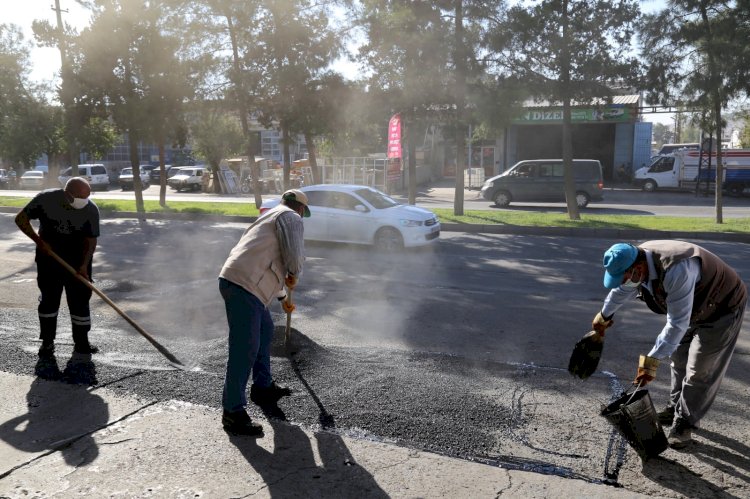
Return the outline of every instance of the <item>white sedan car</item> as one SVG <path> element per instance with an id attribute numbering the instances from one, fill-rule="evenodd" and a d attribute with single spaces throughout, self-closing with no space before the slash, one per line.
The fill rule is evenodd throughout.
<path id="1" fill-rule="evenodd" d="M 380 249 L 389 250 L 426 245 L 437 241 L 440 233 L 440 224 L 435 214 L 426 209 L 410 205 L 400 204 L 379 190 L 366 186 L 354 185 L 327 184 L 307 186 L 300 189 L 307 195 L 312 216 L 303 219 L 305 230 L 304 235 L 306 240 L 376 245 Z M 281 199 L 273 199 L 264 202 L 260 210 L 261 214 L 277 205 Z"/>

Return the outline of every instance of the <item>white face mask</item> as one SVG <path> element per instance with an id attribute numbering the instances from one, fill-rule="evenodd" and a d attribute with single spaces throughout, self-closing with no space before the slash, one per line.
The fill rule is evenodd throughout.
<path id="1" fill-rule="evenodd" d="M 631 290 L 635 289 L 641 284 L 642 276 L 638 276 L 639 281 L 633 281 L 633 277 L 632 274 L 630 279 L 620 285 L 620 287 L 627 290 Z"/>
<path id="2" fill-rule="evenodd" d="M 71 201 L 71 206 L 76 209 L 82 209 L 86 207 L 88 205 L 89 201 L 88 199 L 80 198 L 74 198 L 72 202 Z"/>

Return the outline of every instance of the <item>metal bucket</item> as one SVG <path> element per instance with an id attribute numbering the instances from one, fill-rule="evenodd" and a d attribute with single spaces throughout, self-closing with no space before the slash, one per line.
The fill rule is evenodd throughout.
<path id="1" fill-rule="evenodd" d="M 668 447 L 668 443 L 649 394 L 647 390 L 640 390 L 630 394 L 625 393 L 619 398 L 607 406 L 603 406 L 601 413 L 623 436 L 643 460 L 657 456 Z"/>

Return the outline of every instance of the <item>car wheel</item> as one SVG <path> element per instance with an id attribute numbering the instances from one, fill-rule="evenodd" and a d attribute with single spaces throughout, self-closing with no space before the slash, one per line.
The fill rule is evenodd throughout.
<path id="1" fill-rule="evenodd" d="M 656 182 L 653 180 L 649 179 L 644 182 L 643 186 L 643 190 L 647 192 L 652 192 L 656 190 L 657 186 Z"/>
<path id="2" fill-rule="evenodd" d="M 576 203 L 579 209 L 580 208 L 584 208 L 589 204 L 590 200 L 590 198 L 588 194 L 584 192 L 580 191 L 576 193 Z"/>
<path id="3" fill-rule="evenodd" d="M 494 197 L 494 202 L 496 206 L 501 207 L 505 207 L 509 205 L 512 200 L 511 194 L 507 191 L 501 190 L 496 193 Z"/>
<path id="4" fill-rule="evenodd" d="M 399 231 L 391 227 L 386 227 L 381 229 L 376 233 L 374 242 L 376 249 L 383 251 L 396 251 L 402 249 L 404 244 L 403 239 Z"/>

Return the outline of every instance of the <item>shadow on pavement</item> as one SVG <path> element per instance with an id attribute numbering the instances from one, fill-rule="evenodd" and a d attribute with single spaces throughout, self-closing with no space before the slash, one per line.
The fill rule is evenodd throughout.
<path id="1" fill-rule="evenodd" d="M 335 422 L 313 390 L 303 377 L 294 360 L 294 350 L 299 347 L 300 342 L 312 342 L 294 328 L 290 332 L 291 340 L 288 350 L 283 343 L 285 327 L 278 325 L 274 337 L 282 341 L 273 341 L 272 356 L 289 355 L 293 369 L 299 380 L 320 410 L 319 420 L 323 429 L 315 433 L 314 438 L 321 464 L 316 462 L 314 445 L 306 433 L 298 426 L 286 423 L 284 412 L 275 404 L 260 406 L 274 431 L 273 451 L 269 451 L 258 445 L 255 438 L 232 435 L 228 437 L 256 472 L 261 475 L 271 497 L 294 497 L 301 495 L 308 497 L 342 497 L 353 496 L 373 498 L 384 498 L 388 497 L 368 471 L 357 464 L 342 438 L 331 430 L 335 428 Z"/>
<path id="2" fill-rule="evenodd" d="M 102 398 L 87 389 L 87 385 L 96 384 L 96 371 L 90 356 L 74 355 L 67 364 L 64 371 L 60 371 L 55 357 L 40 358 L 35 367 L 36 378 L 32 383 L 26 397 L 28 412 L 7 421 L 0 426 L 0 439 L 17 449 L 25 452 L 34 453 L 49 451 L 60 451 L 67 465 L 76 466 L 85 466 L 91 464 L 99 455 L 98 447 L 90 433 L 108 424 L 109 408 Z M 81 442 L 81 445 L 71 446 L 75 442 Z"/>
<path id="3" fill-rule="evenodd" d="M 719 499 L 735 499 L 734 495 L 728 493 L 720 487 L 709 482 L 693 471 L 675 461 L 661 457 L 650 460 L 644 464 L 642 471 L 644 477 L 663 487 L 674 491 L 686 497 L 709 497 Z M 694 452 L 695 444 L 692 445 L 690 452 Z"/>
<path id="4" fill-rule="evenodd" d="M 733 439 L 705 429 L 696 429 L 694 433 L 712 442 L 702 442 L 694 448 L 693 452 L 696 457 L 707 464 L 723 472 L 733 476 L 750 484 L 750 447 Z"/>

